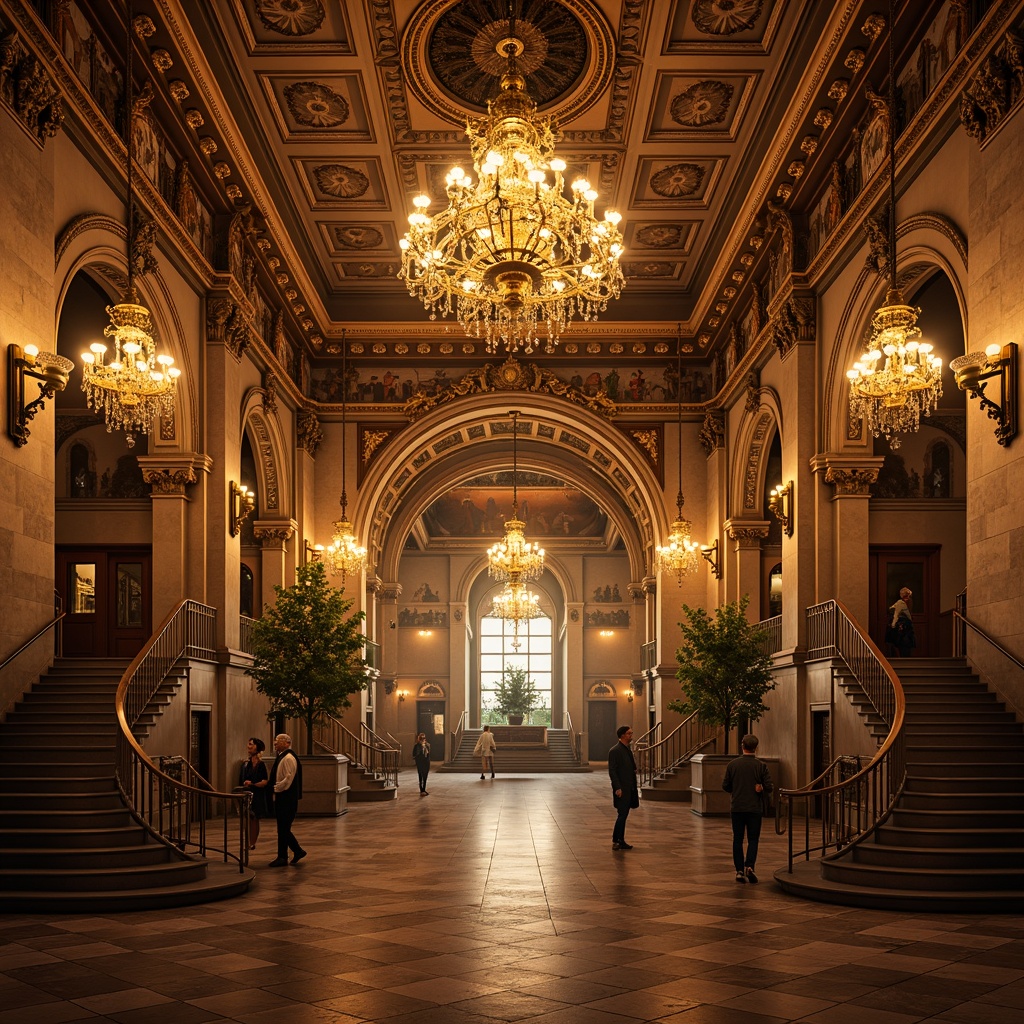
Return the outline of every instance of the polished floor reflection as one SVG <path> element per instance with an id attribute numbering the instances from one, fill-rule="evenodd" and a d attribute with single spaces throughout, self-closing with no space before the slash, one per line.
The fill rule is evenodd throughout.
<path id="1" fill-rule="evenodd" d="M 904 1024 L 924 1020 L 957 1024 L 1016 1024 L 1024 1005 L 1024 927 L 1019 917 L 922 915 L 856 910 L 806 902 L 781 893 L 770 877 L 784 861 L 784 839 L 764 834 L 757 886 L 735 883 L 726 821 L 694 817 L 687 806 L 648 802 L 629 816 L 630 853 L 611 851 L 612 806 L 605 775 L 513 776 L 480 782 L 475 776 L 433 774 L 426 798 L 417 794 L 415 772 L 405 772 L 399 801 L 385 805 L 356 805 L 340 820 L 299 820 L 294 831 L 310 855 L 298 868 L 268 869 L 274 850 L 272 831 L 263 834 L 255 861 L 260 876 L 248 895 L 219 904 L 167 912 L 57 917 L 5 915 L 0 955 L 0 1020 L 27 1024 L 104 1020 L 152 1024 L 227 1021 L 344 1024 L 379 1020 L 395 1024 L 609 1024 L 644 1021 L 678 1024 L 771 1024 L 804 1020 L 824 1024 Z"/>

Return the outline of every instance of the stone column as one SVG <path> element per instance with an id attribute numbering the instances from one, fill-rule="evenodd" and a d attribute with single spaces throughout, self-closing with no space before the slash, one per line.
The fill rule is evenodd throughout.
<path id="1" fill-rule="evenodd" d="M 750 602 L 746 614 L 751 621 L 759 621 L 759 599 L 761 584 L 761 543 L 768 535 L 770 525 L 766 520 L 743 519 L 729 519 L 724 526 L 732 545 L 727 562 L 727 600 L 738 601 L 745 595 L 750 595 Z"/>
<path id="2" fill-rule="evenodd" d="M 397 604 L 403 590 L 399 582 L 385 582 L 377 579 L 369 589 L 375 596 L 380 627 L 377 639 L 381 646 L 381 667 L 374 701 L 375 721 L 375 731 L 382 735 L 384 730 L 397 731 L 397 699 L 393 696 L 397 685 L 398 662 L 399 658 L 398 644 L 399 632 L 397 628 L 398 614 Z"/>
<path id="3" fill-rule="evenodd" d="M 587 689 L 584 678 L 584 670 L 594 666 L 584 666 L 584 602 L 567 602 L 564 650 L 565 682 L 565 710 L 569 713 L 578 732 L 584 728 L 584 714 L 585 694 Z M 560 727 L 561 723 L 552 722 L 553 727 Z"/>
<path id="4" fill-rule="evenodd" d="M 703 546 L 710 547 L 718 542 L 717 561 L 720 567 L 720 573 L 717 579 L 708 561 L 702 562 L 700 571 L 706 572 L 707 604 L 712 607 L 717 607 L 724 597 L 729 582 L 725 577 L 725 536 L 723 530 L 723 521 L 728 505 L 728 453 L 725 441 L 725 418 L 722 410 L 715 410 L 707 413 L 698 437 L 707 457 L 707 513 L 705 534 L 702 540 Z"/>
<path id="5" fill-rule="evenodd" d="M 254 522 L 254 537 L 261 545 L 261 573 L 262 587 L 259 607 L 276 602 L 275 586 L 288 587 L 294 583 L 294 579 L 288 578 L 287 568 L 288 552 L 288 543 L 295 533 L 297 525 L 292 519 L 278 520 L 263 519 Z M 237 621 L 234 627 L 237 633 Z"/>

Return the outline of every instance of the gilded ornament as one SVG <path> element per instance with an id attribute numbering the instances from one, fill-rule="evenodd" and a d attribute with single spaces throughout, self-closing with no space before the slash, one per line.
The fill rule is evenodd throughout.
<path id="1" fill-rule="evenodd" d="M 326 194 L 342 199 L 357 198 L 365 194 L 370 184 L 368 177 L 359 170 L 343 164 L 326 164 L 315 168 L 314 173 L 318 187 Z"/>
<path id="2" fill-rule="evenodd" d="M 721 314 L 725 314 L 728 309 L 728 303 L 724 302 L 719 302 L 714 307 L 717 313 Z"/>
<path id="3" fill-rule="evenodd" d="M 395 345 L 394 350 L 396 354 L 401 355 L 405 355 L 409 352 L 409 347 L 405 342 L 400 342 Z"/>
<path id="4" fill-rule="evenodd" d="M 185 115 L 185 120 L 189 127 L 194 130 L 198 130 L 205 122 L 202 114 L 197 108 L 190 108 Z"/>
<path id="5" fill-rule="evenodd" d="M 734 89 L 729 84 L 714 80 L 706 80 L 691 85 L 671 100 L 669 111 L 672 120 L 685 127 L 700 127 L 724 122 Z"/>
<path id="6" fill-rule="evenodd" d="M 872 42 L 876 40 L 884 30 L 886 25 L 886 19 L 883 14 L 878 11 L 869 15 L 861 29 L 862 34 Z"/>
<path id="7" fill-rule="evenodd" d="M 632 351 L 634 354 L 641 355 L 645 353 L 647 349 L 646 343 L 641 342 L 637 342 L 632 345 Z"/>
<path id="8" fill-rule="evenodd" d="M 728 286 L 723 289 L 723 294 L 726 299 L 731 301 L 737 293 L 737 289 L 732 286 Z"/>
<path id="9" fill-rule="evenodd" d="M 844 78 L 837 78 L 830 86 L 828 92 L 828 97 L 839 104 L 846 98 L 849 87 L 849 80 Z"/>
<path id="10" fill-rule="evenodd" d="M 798 160 L 792 162 L 787 169 L 787 174 L 795 179 L 799 179 L 803 174 L 805 170 L 805 162 Z"/>
<path id="11" fill-rule="evenodd" d="M 817 136 L 808 134 L 804 137 L 800 144 L 801 151 L 808 157 L 812 156 L 818 147 L 819 140 Z"/>
<path id="12" fill-rule="evenodd" d="M 284 90 L 285 99 L 289 110 L 297 123 L 303 126 L 313 128 L 332 128 L 342 125 L 350 117 L 350 108 L 347 100 L 323 83 L 304 81 L 287 85 Z"/>
<path id="13" fill-rule="evenodd" d="M 698 30 L 706 34 L 717 35 L 729 35 L 753 29 L 762 12 L 763 0 L 694 0 L 691 15 Z"/>
<path id="14" fill-rule="evenodd" d="M 678 198 L 693 195 L 701 186 L 704 176 L 704 168 L 697 164 L 682 162 L 665 167 L 654 174 L 650 180 L 650 185 L 653 191 L 664 198 Z"/>
<path id="15" fill-rule="evenodd" d="M 465 354 L 470 355 L 475 352 L 475 345 L 470 342 L 464 342 L 462 345 L 462 352 Z"/>
<path id="16" fill-rule="evenodd" d="M 601 353 L 601 346 L 599 342 L 591 342 L 586 344 L 586 353 L 592 355 Z"/>
<path id="17" fill-rule="evenodd" d="M 327 15 L 321 0 L 255 0 L 255 10 L 262 23 L 269 29 L 288 36 L 300 36 L 307 35 L 319 29 Z"/>
<path id="18" fill-rule="evenodd" d="M 793 184 L 790 182 L 782 182 L 777 186 L 776 197 L 784 202 L 789 199 L 793 190 Z"/>
<path id="19" fill-rule="evenodd" d="M 621 354 L 624 350 L 624 346 L 620 343 L 616 342 L 609 345 L 609 352 L 614 355 Z"/>
<path id="20" fill-rule="evenodd" d="M 439 349 L 440 353 L 444 355 L 450 355 L 454 350 L 454 346 L 449 342 L 445 342 L 440 344 Z"/>
<path id="21" fill-rule="evenodd" d="M 156 27 L 149 15 L 135 15 L 132 23 L 134 30 L 139 37 L 143 39 L 147 39 L 153 36 L 156 32 Z"/>
<path id="22" fill-rule="evenodd" d="M 815 114 L 813 123 L 822 130 L 826 130 L 831 125 L 833 118 L 833 111 L 828 108 L 820 108 Z"/>
<path id="23" fill-rule="evenodd" d="M 151 62 L 158 73 L 165 74 L 173 67 L 174 63 L 172 56 L 166 49 L 157 49 L 151 52 Z"/>
<path id="24" fill-rule="evenodd" d="M 865 51 L 859 48 L 854 48 L 849 52 L 844 60 L 844 66 L 854 74 L 857 74 L 863 67 L 865 60 Z"/>
<path id="25" fill-rule="evenodd" d="M 430 344 L 425 342 L 417 343 L 417 353 L 422 355 L 426 355 L 430 353 L 431 349 Z"/>
<path id="26" fill-rule="evenodd" d="M 241 188 L 236 184 L 228 184 L 225 190 L 227 196 L 234 201 L 242 199 L 243 194 Z"/>
<path id="27" fill-rule="evenodd" d="M 220 179 L 225 179 L 231 175 L 231 168 L 225 161 L 218 161 L 213 166 L 213 170 L 216 176 Z M 265 240 L 260 241 L 266 241 L 269 247 L 269 241 Z"/>
<path id="28" fill-rule="evenodd" d="M 753 253 L 747 252 L 740 255 L 739 261 L 746 269 L 753 265 L 755 258 Z"/>
<path id="29" fill-rule="evenodd" d="M 174 79 L 168 85 L 169 91 L 172 97 L 176 102 L 181 103 L 189 97 L 190 91 L 185 82 L 179 79 Z"/>
<path id="30" fill-rule="evenodd" d="M 218 145 L 215 139 L 209 136 L 203 136 L 199 141 L 199 145 L 202 152 L 208 157 L 213 156 L 218 150 Z"/>

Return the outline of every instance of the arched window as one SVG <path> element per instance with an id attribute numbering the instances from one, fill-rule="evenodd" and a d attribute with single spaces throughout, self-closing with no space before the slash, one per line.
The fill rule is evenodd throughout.
<path id="1" fill-rule="evenodd" d="M 240 613 L 250 618 L 254 618 L 254 578 L 251 569 L 243 563 L 240 567 Z"/>
<path id="2" fill-rule="evenodd" d="M 769 574 L 768 603 L 768 617 L 773 617 L 782 614 L 782 563 L 777 563 L 772 568 Z"/>
<path id="3" fill-rule="evenodd" d="M 480 658 L 481 720 L 483 724 L 503 724 L 504 718 L 492 709 L 494 691 L 506 667 L 519 667 L 526 670 L 528 678 L 532 679 L 541 698 L 540 704 L 531 712 L 529 724 L 551 726 L 553 671 L 552 667 L 553 637 L 552 619 L 545 615 L 519 623 L 518 648 L 512 647 L 515 637 L 512 623 L 498 617 L 489 615 L 482 618 L 480 624 Z"/>

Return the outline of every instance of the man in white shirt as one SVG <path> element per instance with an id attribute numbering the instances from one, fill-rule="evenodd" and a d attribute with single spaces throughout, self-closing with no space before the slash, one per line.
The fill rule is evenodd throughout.
<path id="1" fill-rule="evenodd" d="M 306 856 L 306 851 L 301 848 L 291 830 L 302 794 L 302 769 L 299 760 L 291 748 L 292 740 L 288 734 L 280 734 L 275 737 L 274 744 L 277 756 L 270 773 L 268 788 L 273 794 L 278 840 L 278 857 L 268 865 L 272 867 L 282 867 L 288 864 L 288 849 L 293 851 L 292 865 L 296 864 Z"/>

